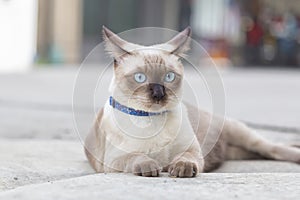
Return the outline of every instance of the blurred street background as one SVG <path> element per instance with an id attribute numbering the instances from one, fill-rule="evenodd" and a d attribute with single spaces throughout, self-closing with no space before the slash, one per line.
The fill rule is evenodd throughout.
<path id="1" fill-rule="evenodd" d="M 211 57 L 223 66 L 233 65 L 238 67 L 247 66 L 266 66 L 270 67 L 279 66 L 283 68 L 289 66 L 300 67 L 300 0 L 250 0 L 166 0 L 162 1 L 156 0 L 127 0 L 123 1 L 113 0 L 28 0 L 24 1 L 6 0 L 0 0 L 1 39 L 0 53 L 1 57 L 0 72 L 6 71 L 10 72 L 30 69 L 33 65 L 50 64 L 68 64 L 80 63 L 95 46 L 102 41 L 101 32 L 101 26 L 105 25 L 117 33 L 139 27 L 162 27 L 179 31 L 189 25 L 193 28 L 193 38 L 205 47 Z"/>
<path id="2" fill-rule="evenodd" d="M 170 199 L 184 199 L 190 196 L 194 199 L 238 198 L 253 199 L 299 199 L 300 166 L 294 163 L 267 161 L 228 161 L 216 173 L 204 174 L 192 180 L 174 180 L 165 175 L 157 179 L 145 179 L 129 175 L 107 174 L 95 175 L 87 162 L 75 128 L 72 109 L 72 99 L 74 84 L 80 64 L 95 46 L 102 42 L 102 24 L 117 33 L 140 27 L 160 27 L 180 31 L 191 25 L 193 32 L 192 38 L 203 46 L 220 70 L 226 96 L 225 108 L 226 116 L 244 121 L 259 133 L 271 140 L 288 144 L 300 144 L 300 0 L 66 0 L 0 0 L 0 199 L 40 199 L 41 195 L 46 199 L 115 199 L 149 199 L 166 197 L 166 193 Z M 88 77 L 95 77 L 102 65 L 98 63 L 96 67 L 87 68 L 87 79 L 82 88 L 90 89 L 91 81 Z M 192 71 L 187 69 L 186 74 L 199 93 L 206 90 Z M 95 117 L 87 114 L 88 108 L 95 105 L 82 105 L 82 116 L 81 121 L 89 126 Z M 111 77 L 112 70 L 102 79 L 107 85 Z M 202 109 L 207 109 L 204 97 L 200 99 Z M 100 91 L 104 100 L 108 96 L 108 91 Z M 87 133 L 86 127 L 77 127 L 79 132 Z M 220 78 L 209 72 L 207 78 Z M 79 98 L 86 99 L 84 91 Z M 97 102 L 99 107 L 104 102 Z M 192 96 L 186 95 L 187 100 Z"/>

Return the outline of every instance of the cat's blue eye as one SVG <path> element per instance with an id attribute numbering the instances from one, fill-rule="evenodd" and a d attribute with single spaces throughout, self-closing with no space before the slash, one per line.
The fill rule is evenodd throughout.
<path id="1" fill-rule="evenodd" d="M 134 78 L 136 82 L 140 83 L 144 83 L 146 80 L 147 79 L 145 74 L 141 73 L 135 73 Z"/>
<path id="2" fill-rule="evenodd" d="M 175 73 L 173 72 L 168 72 L 165 76 L 164 80 L 166 81 L 164 82 L 170 82 L 174 81 L 175 77 Z"/>

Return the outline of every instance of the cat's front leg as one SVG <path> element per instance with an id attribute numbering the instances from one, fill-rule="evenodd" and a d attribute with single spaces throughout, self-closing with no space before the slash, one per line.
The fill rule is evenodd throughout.
<path id="1" fill-rule="evenodd" d="M 173 161 L 171 163 L 168 168 L 168 171 L 171 177 L 188 178 L 197 176 L 197 174 L 203 171 L 204 161 L 201 157 L 198 152 L 194 152 L 193 151 L 189 152 L 185 152 L 175 157 Z"/>
<path id="2" fill-rule="evenodd" d="M 159 176 L 160 173 L 162 168 L 158 163 L 158 162 L 152 159 L 146 155 L 141 153 L 131 153 L 124 155 L 117 158 L 113 161 L 111 167 L 110 165 L 111 170 L 109 171 L 120 171 L 128 173 L 132 173 L 139 176 L 151 177 L 155 177 Z"/>

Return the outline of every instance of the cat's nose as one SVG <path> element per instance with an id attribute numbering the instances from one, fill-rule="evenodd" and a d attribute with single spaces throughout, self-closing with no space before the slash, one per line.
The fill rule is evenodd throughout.
<path id="1" fill-rule="evenodd" d="M 162 100 L 165 96 L 165 87 L 163 85 L 157 84 L 149 84 L 149 88 L 151 93 L 151 96 L 153 100 L 158 101 Z"/>

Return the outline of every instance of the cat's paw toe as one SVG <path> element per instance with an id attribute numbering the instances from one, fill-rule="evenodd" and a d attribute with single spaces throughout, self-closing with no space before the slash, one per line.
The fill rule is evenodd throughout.
<path id="1" fill-rule="evenodd" d="M 153 160 L 148 160 L 150 161 L 144 161 L 140 163 L 135 164 L 134 167 L 133 172 L 135 175 L 147 177 L 158 177 L 160 173 L 161 169 L 161 168 L 157 162 Z"/>
<path id="2" fill-rule="evenodd" d="M 171 165 L 168 170 L 171 177 L 176 177 L 185 178 L 194 177 L 196 176 L 198 172 L 198 168 L 196 163 L 190 162 L 179 161 Z"/>

